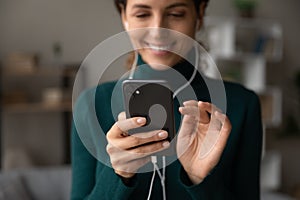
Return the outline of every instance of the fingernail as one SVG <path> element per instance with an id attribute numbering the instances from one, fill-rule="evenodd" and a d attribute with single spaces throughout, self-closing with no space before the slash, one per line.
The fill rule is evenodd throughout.
<path id="1" fill-rule="evenodd" d="M 221 112 L 217 111 L 215 111 L 215 115 L 221 115 Z"/>
<path id="2" fill-rule="evenodd" d="M 137 123 L 142 124 L 146 122 L 146 119 L 144 118 L 138 118 L 137 121 Z"/>
<path id="3" fill-rule="evenodd" d="M 163 131 L 164 132 L 159 132 L 158 135 L 159 137 L 164 138 L 167 136 L 167 132 Z"/>
<path id="4" fill-rule="evenodd" d="M 167 141 L 165 143 L 164 141 L 162 145 L 164 146 L 162 147 L 167 147 L 171 144 Z"/>

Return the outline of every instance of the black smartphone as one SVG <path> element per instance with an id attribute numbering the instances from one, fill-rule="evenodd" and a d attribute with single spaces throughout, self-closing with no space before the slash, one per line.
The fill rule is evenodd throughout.
<path id="1" fill-rule="evenodd" d="M 156 130 L 164 130 L 168 132 L 168 140 L 171 141 L 175 136 L 175 129 L 173 99 L 173 94 L 166 80 L 125 80 L 122 85 L 123 91 L 123 98 L 126 115 L 127 118 L 136 117 L 145 117 L 147 121 L 143 127 L 136 128 L 129 131 L 129 134 L 134 134 L 138 133 L 151 131 Z"/>

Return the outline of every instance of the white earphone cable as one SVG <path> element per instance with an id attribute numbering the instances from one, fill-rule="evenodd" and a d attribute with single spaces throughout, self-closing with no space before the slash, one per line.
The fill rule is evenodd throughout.
<path id="1" fill-rule="evenodd" d="M 147 200 L 150 200 L 151 195 L 153 187 L 155 176 L 156 172 L 157 172 L 161 181 L 162 188 L 163 194 L 163 200 L 166 200 L 165 178 L 166 164 L 166 157 L 164 156 L 162 156 L 163 167 L 162 168 L 162 173 L 161 173 L 157 164 L 157 156 L 151 156 L 151 161 L 153 165 L 153 174 L 151 179 L 149 191 L 148 195 Z M 188 82 L 187 82 L 179 88 L 173 93 L 173 98 L 175 98 L 178 93 L 182 91 L 184 89 L 189 85 L 190 85 L 194 78 L 195 78 L 199 63 L 199 51 L 197 45 L 194 45 L 195 51 L 195 65 L 193 73 Z M 135 56 L 134 61 L 131 68 L 130 72 L 129 79 L 133 79 L 134 74 L 137 66 L 138 60 L 138 52 L 136 51 L 134 51 Z"/>
<path id="2" fill-rule="evenodd" d="M 165 180 L 166 174 L 165 176 L 166 166 L 166 156 L 163 156 L 162 158 L 163 164 L 163 168 L 162 168 L 163 170 L 161 182 L 163 194 L 163 200 L 166 200 L 166 191 L 165 184 Z"/>
<path id="3" fill-rule="evenodd" d="M 194 78 L 196 74 L 199 63 L 199 50 L 197 46 L 198 45 L 194 45 L 195 51 L 195 67 L 192 75 L 188 82 L 187 82 L 179 88 L 173 93 L 173 98 L 175 98 L 175 96 L 190 84 Z M 134 62 L 132 64 L 130 71 L 129 79 L 133 79 L 134 74 L 137 66 L 138 60 L 138 52 L 136 51 L 134 51 Z"/>
<path id="4" fill-rule="evenodd" d="M 187 82 L 179 88 L 173 93 L 173 99 L 177 96 L 179 92 L 180 92 L 189 85 L 190 85 L 196 75 L 197 69 L 199 62 L 199 51 L 197 45 L 194 46 L 195 50 L 195 65 L 193 73 L 188 82 Z"/>
<path id="5" fill-rule="evenodd" d="M 163 169 L 162 173 L 161 173 L 157 164 L 157 156 L 151 156 L 151 161 L 153 165 L 153 174 L 151 179 L 149 191 L 148 195 L 147 200 L 150 200 L 151 195 L 153 187 L 156 171 L 161 181 L 162 190 L 163 194 L 163 200 L 166 200 L 166 196 L 165 181 L 165 177 L 166 161 L 166 157 L 164 156 L 162 156 L 163 168 L 161 169 Z"/>
<path id="6" fill-rule="evenodd" d="M 157 157 L 155 156 L 151 156 L 151 161 L 153 165 L 153 174 L 151 179 L 149 191 L 148 195 L 147 200 L 150 200 L 151 195 L 154 182 L 155 175 L 156 169 Z"/>
<path id="7" fill-rule="evenodd" d="M 134 62 L 132 64 L 130 72 L 129 79 L 133 79 L 134 74 L 137 66 L 138 60 L 138 53 L 136 49 L 134 52 Z"/>

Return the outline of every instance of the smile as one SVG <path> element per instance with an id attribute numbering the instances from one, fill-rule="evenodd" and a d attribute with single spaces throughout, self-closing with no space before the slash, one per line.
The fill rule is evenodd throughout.
<path id="1" fill-rule="evenodd" d="M 158 45 L 145 42 L 147 48 L 150 48 L 151 50 L 158 51 L 170 51 L 171 49 L 174 45 L 174 43 L 166 45 Z"/>

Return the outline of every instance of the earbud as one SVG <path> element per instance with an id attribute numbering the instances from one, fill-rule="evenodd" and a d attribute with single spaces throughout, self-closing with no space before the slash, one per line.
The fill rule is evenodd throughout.
<path id="1" fill-rule="evenodd" d="M 126 22 L 125 20 L 124 25 L 126 32 L 128 29 L 128 25 L 129 27 L 127 20 Z"/>

